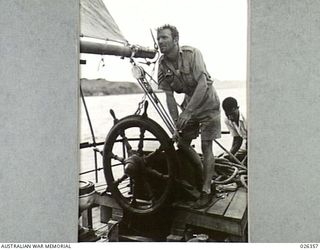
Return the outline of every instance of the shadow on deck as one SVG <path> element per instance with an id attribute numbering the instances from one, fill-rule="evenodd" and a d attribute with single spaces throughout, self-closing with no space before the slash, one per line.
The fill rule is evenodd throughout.
<path id="1" fill-rule="evenodd" d="M 97 241 L 101 242 L 116 241 L 141 241 L 145 242 L 174 241 L 203 241 L 202 235 L 207 236 L 204 241 L 231 242 L 247 242 L 247 193 L 246 189 L 242 187 L 232 192 L 217 193 L 211 204 L 207 208 L 195 210 L 191 208 L 190 203 L 182 202 L 175 202 L 168 208 L 158 215 L 148 218 L 144 217 L 133 218 L 132 215 L 127 215 L 111 196 L 102 191 L 103 187 L 100 188 L 95 195 L 95 203 L 94 207 L 87 210 L 82 213 L 80 224 L 87 229 L 87 234 L 79 235 L 79 241 Z M 141 224 L 139 230 L 128 230 L 129 227 L 135 228 L 134 223 Z M 162 235 L 161 237 L 150 237 L 153 230 Z M 167 223 L 166 227 L 160 224 Z M 153 225 L 145 227 L 148 223 Z M 159 226 L 158 231 L 156 229 L 158 224 Z"/>

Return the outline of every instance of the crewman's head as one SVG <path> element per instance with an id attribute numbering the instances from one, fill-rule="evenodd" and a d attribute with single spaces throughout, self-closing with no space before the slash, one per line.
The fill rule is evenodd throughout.
<path id="1" fill-rule="evenodd" d="M 231 97 L 228 97 L 224 99 L 222 103 L 222 106 L 224 110 L 225 114 L 229 120 L 234 121 L 234 122 L 238 121 L 239 117 L 239 107 L 235 98 Z"/>
<path id="2" fill-rule="evenodd" d="M 157 28 L 157 39 L 161 53 L 166 54 L 170 53 L 174 48 L 178 47 L 179 41 L 179 33 L 176 27 L 168 24 L 167 24 Z"/>

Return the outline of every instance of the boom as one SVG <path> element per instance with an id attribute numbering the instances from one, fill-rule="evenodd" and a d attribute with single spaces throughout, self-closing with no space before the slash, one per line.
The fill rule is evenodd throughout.
<path id="1" fill-rule="evenodd" d="M 147 58 L 151 59 L 154 58 L 157 52 L 156 50 L 144 47 L 133 45 L 129 46 L 121 45 L 117 45 L 87 41 L 80 40 L 80 53 L 98 54 L 105 55 L 112 55 L 116 56 L 142 58 Z"/>

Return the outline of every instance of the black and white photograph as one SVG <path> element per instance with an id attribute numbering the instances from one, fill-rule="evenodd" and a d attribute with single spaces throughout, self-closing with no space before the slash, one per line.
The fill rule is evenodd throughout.
<path id="1" fill-rule="evenodd" d="M 81 101 L 80 139 L 79 234 L 77 239 L 81 242 L 101 241 L 140 242 L 248 242 L 247 227 L 247 139 L 246 57 L 247 49 L 247 0 L 162 1 L 126 0 L 80 0 L 80 93 Z"/>
<path id="2" fill-rule="evenodd" d="M 320 90 L 319 16 L 320 2 L 316 0 L 201 0 L 197 1 L 155 0 L 0 0 L 0 64 L 1 100 L 0 201 L 0 248 L 78 248 L 133 247 L 132 242 L 140 242 L 137 247 L 199 247 L 232 248 L 318 248 L 319 234 L 319 127 L 318 103 Z"/>

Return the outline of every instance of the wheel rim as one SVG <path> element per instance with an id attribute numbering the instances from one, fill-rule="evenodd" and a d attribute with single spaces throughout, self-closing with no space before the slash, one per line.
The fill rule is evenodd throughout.
<path id="1" fill-rule="evenodd" d="M 174 177 L 174 170 L 176 162 L 175 158 L 176 156 L 175 151 L 170 139 L 162 128 L 155 122 L 149 118 L 138 116 L 130 116 L 121 120 L 110 130 L 105 143 L 103 158 L 104 171 L 108 186 L 113 196 L 117 201 L 121 207 L 130 212 L 141 214 L 147 214 L 156 212 L 165 204 L 169 197 Z"/>

